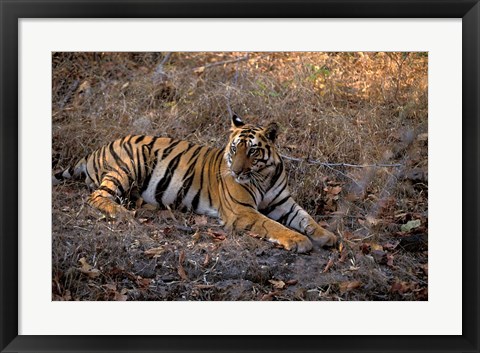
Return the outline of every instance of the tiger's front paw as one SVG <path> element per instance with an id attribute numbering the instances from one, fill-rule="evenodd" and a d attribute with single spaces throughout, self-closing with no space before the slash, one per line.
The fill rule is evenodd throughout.
<path id="1" fill-rule="evenodd" d="M 311 242 L 309 238 L 305 236 L 298 233 L 291 232 L 287 235 L 282 236 L 275 239 L 269 239 L 272 241 L 278 243 L 283 246 L 286 250 L 295 251 L 298 253 L 305 253 L 310 251 L 313 247 Z"/>
<path id="2" fill-rule="evenodd" d="M 315 228 L 314 232 L 309 235 L 310 238 L 317 244 L 323 247 L 325 246 L 329 246 L 330 247 L 335 245 L 337 241 L 337 236 L 331 232 L 327 230 L 320 227 L 316 228 Z"/>

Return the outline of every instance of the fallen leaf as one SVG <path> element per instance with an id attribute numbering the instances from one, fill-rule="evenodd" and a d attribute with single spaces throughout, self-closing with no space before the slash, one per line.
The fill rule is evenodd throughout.
<path id="1" fill-rule="evenodd" d="M 283 289 L 285 286 L 286 285 L 284 281 L 280 280 L 274 280 L 272 279 L 268 281 L 273 285 L 273 287 L 276 289 Z"/>
<path id="2" fill-rule="evenodd" d="M 334 262 L 333 257 L 330 257 L 323 271 L 322 272 L 322 273 L 326 273 L 334 264 Z"/>
<path id="3" fill-rule="evenodd" d="M 139 287 L 144 289 L 147 288 L 148 288 L 152 281 L 152 279 L 148 278 L 143 278 L 139 276 L 138 276 L 136 281 Z"/>
<path id="4" fill-rule="evenodd" d="M 406 223 L 401 226 L 401 231 L 405 232 L 409 232 L 411 230 L 420 226 L 421 225 L 421 221 L 419 220 L 412 220 Z"/>
<path id="5" fill-rule="evenodd" d="M 390 289 L 391 294 L 392 293 L 396 293 L 403 294 L 409 292 L 410 292 L 414 289 L 415 285 L 414 283 L 410 283 L 405 281 L 395 281 L 392 285 Z"/>
<path id="6" fill-rule="evenodd" d="M 210 257 L 208 253 L 206 253 L 205 258 L 203 262 L 203 267 L 206 267 L 208 264 L 210 260 Z"/>
<path id="7" fill-rule="evenodd" d="M 256 238 L 260 238 L 262 237 L 258 234 L 254 232 L 250 231 L 248 231 L 247 234 L 252 237 Z"/>
<path id="8" fill-rule="evenodd" d="M 123 288 L 119 294 L 119 292 L 115 292 L 115 296 L 114 297 L 115 301 L 127 301 L 128 297 L 127 292 L 128 292 L 126 288 Z"/>
<path id="9" fill-rule="evenodd" d="M 390 267 L 394 267 L 393 263 L 394 257 L 394 255 L 392 254 L 387 254 L 387 265 Z"/>
<path id="10" fill-rule="evenodd" d="M 144 251 L 144 255 L 148 257 L 155 258 L 160 256 L 165 250 L 166 249 L 162 246 L 154 248 L 152 248 Z"/>
<path id="11" fill-rule="evenodd" d="M 79 261 L 82 266 L 81 270 L 82 269 L 84 271 L 89 271 L 92 267 L 93 266 L 89 265 L 84 257 L 82 257 Z"/>
<path id="12" fill-rule="evenodd" d="M 415 293 L 416 300 L 428 300 L 428 289 L 429 288 L 425 287 L 414 291 Z"/>
<path id="13" fill-rule="evenodd" d="M 390 290 L 391 293 L 400 293 L 404 287 L 404 285 L 400 282 L 396 282 L 392 283 Z"/>
<path id="14" fill-rule="evenodd" d="M 224 231 L 220 230 L 212 230 L 210 227 L 207 231 L 207 234 L 212 237 L 215 239 L 213 240 L 222 241 L 226 239 L 226 234 Z"/>
<path id="15" fill-rule="evenodd" d="M 201 238 L 201 233 L 197 230 L 192 236 L 192 238 L 195 243 L 199 241 Z"/>
<path id="16" fill-rule="evenodd" d="M 79 261 L 82 267 L 78 269 L 81 270 L 79 271 L 88 276 L 88 277 L 93 278 L 100 276 L 100 274 L 101 274 L 99 270 L 94 268 L 89 264 L 87 262 L 85 258 L 81 258 Z"/>
<path id="17" fill-rule="evenodd" d="M 159 230 L 159 232 L 163 233 L 163 235 L 167 237 L 171 235 L 173 233 L 174 229 L 175 228 L 171 227 L 168 226 L 164 228 Z"/>
<path id="18" fill-rule="evenodd" d="M 371 216 L 366 216 L 366 220 L 369 226 L 370 225 L 374 225 L 372 226 L 379 224 L 380 222 L 381 221 Z"/>
<path id="19" fill-rule="evenodd" d="M 200 74 L 204 72 L 205 70 L 205 66 L 199 66 L 201 67 L 194 68 L 193 72 L 197 74 Z"/>
<path id="20" fill-rule="evenodd" d="M 362 284 L 361 282 L 357 280 L 358 281 L 351 281 L 341 282 L 339 285 L 340 292 L 342 293 L 342 294 L 353 290 L 360 287 Z"/>
<path id="21" fill-rule="evenodd" d="M 122 289 L 120 293 L 117 290 L 117 285 L 113 283 L 109 283 L 102 286 L 108 290 L 109 296 L 112 296 L 113 294 L 113 299 L 116 301 L 126 301 L 128 297 L 126 294 L 127 293 L 127 289 L 125 288 Z"/>
<path id="22" fill-rule="evenodd" d="M 417 137 L 417 141 L 427 141 L 428 139 L 428 133 L 421 133 L 423 134 L 419 134 Z"/>
<path id="23" fill-rule="evenodd" d="M 329 193 L 334 194 L 332 195 L 336 195 L 338 194 L 342 191 L 342 187 L 338 186 L 334 186 L 336 187 L 332 187 L 329 191 Z"/>
<path id="24" fill-rule="evenodd" d="M 181 251 L 179 256 L 179 260 L 177 272 L 180 277 L 184 280 L 188 281 L 189 279 L 184 269 L 183 264 L 185 257 L 185 252 L 183 251 Z"/>

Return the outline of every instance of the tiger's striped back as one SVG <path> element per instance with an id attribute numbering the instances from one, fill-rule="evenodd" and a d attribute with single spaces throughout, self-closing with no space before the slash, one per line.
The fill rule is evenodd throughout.
<path id="1" fill-rule="evenodd" d="M 145 202 L 158 206 L 170 206 L 184 210 L 190 209 L 198 213 L 218 216 L 218 205 L 215 188 L 212 187 L 217 177 L 215 170 L 219 170 L 223 153 L 220 149 L 192 144 L 186 141 L 170 139 L 156 139 L 152 147 L 151 152 L 153 157 L 152 170 L 144 184 L 141 193 L 142 197 Z"/>

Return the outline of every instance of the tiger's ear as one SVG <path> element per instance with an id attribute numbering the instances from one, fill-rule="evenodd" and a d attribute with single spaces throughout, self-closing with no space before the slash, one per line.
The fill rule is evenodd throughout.
<path id="1" fill-rule="evenodd" d="M 273 122 L 274 123 L 271 123 L 266 127 L 264 131 L 267 138 L 268 139 L 272 142 L 275 142 L 276 138 L 278 135 L 278 133 L 279 127 L 277 123 Z"/>
<path id="2" fill-rule="evenodd" d="M 231 118 L 232 129 L 233 128 L 238 128 L 245 125 L 245 123 L 235 114 L 233 114 Z"/>

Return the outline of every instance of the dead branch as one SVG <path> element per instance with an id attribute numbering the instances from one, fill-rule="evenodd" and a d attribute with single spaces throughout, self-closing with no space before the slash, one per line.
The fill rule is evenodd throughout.
<path id="1" fill-rule="evenodd" d="M 249 57 L 248 54 L 244 56 L 239 58 L 226 60 L 224 61 L 211 63 L 196 68 L 195 67 L 193 71 L 196 73 L 202 73 L 205 69 L 217 66 L 229 64 L 238 62 L 248 60 Z"/>
<path id="2" fill-rule="evenodd" d="M 155 83 L 159 83 L 163 82 L 167 80 L 167 75 L 164 70 L 164 66 L 170 58 L 172 53 L 171 52 L 167 52 L 163 59 L 160 61 L 155 70 L 153 74 L 153 80 Z"/>

